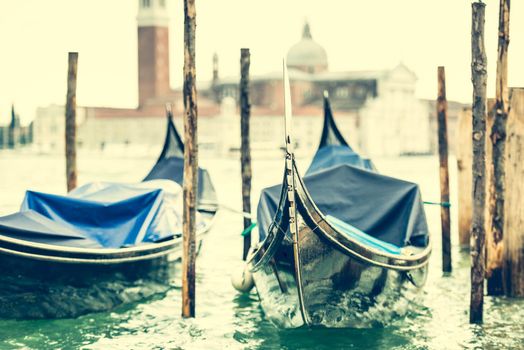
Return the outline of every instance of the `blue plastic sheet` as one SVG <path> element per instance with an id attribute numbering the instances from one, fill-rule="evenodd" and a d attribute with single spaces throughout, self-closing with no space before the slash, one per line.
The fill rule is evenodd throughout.
<path id="1" fill-rule="evenodd" d="M 305 174 L 308 175 L 320 170 L 342 164 L 346 164 L 373 171 L 375 168 L 371 160 L 363 158 L 349 147 L 347 146 L 329 145 L 321 148 L 317 151 L 309 168 Z"/>
<path id="2" fill-rule="evenodd" d="M 304 176 L 303 181 L 313 200 L 323 214 L 335 217 L 382 241 L 401 247 L 408 245 L 426 246 L 428 237 L 428 230 L 420 190 L 416 184 L 400 180 L 346 164 L 341 164 Z M 261 239 L 265 238 L 266 233 L 277 211 L 282 185 L 267 188 L 262 191 L 257 211 L 257 219 Z"/>
<path id="3" fill-rule="evenodd" d="M 164 240 L 181 234 L 182 226 L 182 189 L 184 161 L 184 146 L 171 118 L 169 116 L 165 143 L 157 163 L 142 182 L 138 184 L 124 184 L 97 182 L 88 184 L 78 188 L 64 196 L 31 191 L 27 192 L 20 212 L 0 218 L 0 235 L 35 242 L 65 246 L 89 248 L 117 248 Z M 215 190 L 208 172 L 204 169 L 198 168 L 199 178 L 197 224 L 197 230 L 204 228 L 218 208 Z"/>
<path id="4" fill-rule="evenodd" d="M 339 231 L 347 235 L 352 239 L 362 244 L 380 251 L 392 254 L 397 255 L 401 254 L 401 249 L 397 246 L 383 241 L 375 238 L 373 236 L 369 235 L 355 227 L 344 222 L 330 215 L 326 216 L 327 221 Z"/>
<path id="5" fill-rule="evenodd" d="M 39 243 L 43 243 L 55 245 L 88 248 L 103 248 L 96 240 L 91 239 L 83 233 L 73 228 L 56 223 L 50 219 L 32 210 L 29 210 L 5 216 L 0 218 L 0 229 L 1 235 L 13 238 Z"/>
<path id="6" fill-rule="evenodd" d="M 145 177 L 144 181 L 147 181 L 157 179 L 169 179 L 181 185 L 183 184 L 184 159 L 176 157 L 162 158 L 152 169 L 149 174 Z M 202 168 L 198 168 L 198 183 L 197 200 L 199 208 L 212 208 L 216 210 L 217 206 L 217 198 L 215 190 L 208 171 Z"/>
<path id="7" fill-rule="evenodd" d="M 180 187 L 170 180 L 159 180 L 152 186 L 148 183 L 135 184 L 93 183 L 85 185 L 64 196 L 31 191 L 27 191 L 19 213 L 0 218 L 0 232 L 11 237 L 44 243 L 80 247 L 94 247 L 117 248 L 162 240 L 181 233 L 181 218 L 175 201 L 180 200 Z"/>

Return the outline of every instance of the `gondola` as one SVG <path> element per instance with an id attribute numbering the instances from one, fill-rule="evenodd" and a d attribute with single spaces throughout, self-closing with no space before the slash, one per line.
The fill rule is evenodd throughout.
<path id="1" fill-rule="evenodd" d="M 327 96 L 324 97 L 324 125 L 319 147 L 305 176 L 300 175 L 292 147 L 290 94 L 286 68 L 284 64 L 284 81 L 286 120 L 286 150 L 284 178 L 281 184 L 263 190 L 257 209 L 257 217 L 260 242 L 253 251 L 247 265 L 251 273 L 266 317 L 278 327 L 287 328 L 309 327 L 358 328 L 385 325 L 399 313 L 399 308 L 394 305 L 406 297 L 406 291 L 419 288 L 425 283 L 428 261 L 431 249 L 428 230 L 419 188 L 415 184 L 379 174 L 371 161 L 360 157 L 348 144 L 335 125 Z"/>
<path id="2" fill-rule="evenodd" d="M 154 166 L 142 182 L 134 185 L 107 183 L 94 183 L 82 186 L 63 196 L 27 191 L 21 211 L 0 218 L 0 317 L 18 319 L 55 318 L 69 318 L 92 312 L 109 310 L 121 304 L 138 301 L 168 291 L 173 285 L 176 268 L 176 261 L 180 259 L 182 250 L 181 215 L 183 163 L 183 144 L 175 128 L 170 110 L 168 113 L 168 128 L 162 153 Z M 212 225 L 217 209 L 216 193 L 206 169 L 199 169 L 200 184 L 199 189 L 197 221 L 197 245 Z"/>

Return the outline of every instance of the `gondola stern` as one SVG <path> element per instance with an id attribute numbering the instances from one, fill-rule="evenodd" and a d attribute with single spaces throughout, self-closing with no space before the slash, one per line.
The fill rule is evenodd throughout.
<path id="1" fill-rule="evenodd" d="M 183 158 L 184 154 L 184 145 L 182 140 L 176 128 L 174 123 L 174 119 L 172 111 L 172 105 L 168 102 L 165 107 L 167 123 L 167 128 L 166 135 L 163 147 L 160 155 L 158 159 L 156 164 L 167 158 L 174 157 Z"/>
<path id="2" fill-rule="evenodd" d="M 348 143 L 342 135 L 337 126 L 334 120 L 328 91 L 325 90 L 323 96 L 323 111 L 324 117 L 323 128 L 320 143 L 318 149 L 329 146 L 345 146 L 351 148 Z"/>

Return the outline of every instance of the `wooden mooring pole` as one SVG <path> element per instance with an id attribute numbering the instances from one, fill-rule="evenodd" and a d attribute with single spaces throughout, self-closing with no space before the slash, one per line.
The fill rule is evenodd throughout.
<path id="1" fill-rule="evenodd" d="M 240 62 L 241 77 L 240 82 L 240 94 L 241 128 L 241 164 L 242 186 L 242 190 L 243 212 L 247 213 L 251 213 L 251 204 L 250 202 L 252 170 L 251 165 L 250 142 L 250 109 L 251 107 L 249 95 L 249 79 L 250 57 L 250 51 L 246 48 L 242 48 Z M 243 251 L 243 260 L 246 260 L 251 244 L 251 233 L 244 234 Z M 243 222 L 244 224 L 244 230 L 248 229 L 252 223 L 250 218 L 244 216 Z"/>
<path id="2" fill-rule="evenodd" d="M 473 153 L 472 148 L 472 112 L 470 107 L 461 110 L 458 115 L 458 129 L 456 143 L 457 173 L 458 201 L 457 205 L 458 211 L 458 235 L 460 249 L 470 249 L 470 237 L 472 214 L 472 157 Z"/>
<path id="3" fill-rule="evenodd" d="M 524 177 L 524 88 L 517 88 L 511 90 L 510 106 L 507 127 L 508 134 L 506 148 L 506 191 L 504 230 L 504 258 L 503 260 L 504 282 L 505 295 L 513 297 L 524 297 Z"/>
<path id="4" fill-rule="evenodd" d="M 442 271 L 449 274 L 452 270 L 451 245 L 450 225 L 449 188 L 448 150 L 447 123 L 447 106 L 445 80 L 445 68 L 439 65 L 438 70 L 438 86 L 437 109 L 439 157 L 440 173 L 441 207 L 441 223 L 442 245 Z"/>
<path id="5" fill-rule="evenodd" d="M 183 211 L 183 252 L 182 263 L 183 267 L 182 276 L 182 317 L 195 317 L 195 279 L 196 245 L 196 203 L 198 184 L 198 150 L 197 127 L 197 101 L 195 55 L 195 41 L 196 15 L 195 0 L 184 0 L 184 78 L 183 87 L 184 109 L 184 160 L 183 193 L 184 206 Z"/>
<path id="6" fill-rule="evenodd" d="M 507 81 L 508 48 L 509 44 L 509 32 L 510 0 L 500 0 L 499 13 L 498 46 L 496 82 L 496 93 L 493 125 L 491 129 L 490 139 L 492 148 L 492 158 L 493 176 L 490 177 L 489 186 L 489 197 L 488 201 L 489 209 L 488 226 L 486 239 L 487 249 L 487 262 L 486 266 L 487 288 L 488 295 L 503 295 L 503 243 L 504 231 L 505 169 L 505 157 L 506 127 L 508 115 L 508 105 L 509 101 Z"/>
<path id="7" fill-rule="evenodd" d="M 483 323 L 483 307 L 485 264 L 485 198 L 486 186 L 485 179 L 486 175 L 485 152 L 486 112 L 486 97 L 487 63 L 484 42 L 485 4 L 480 2 L 472 3 L 472 64 L 471 62 L 473 90 L 472 119 L 473 157 L 472 177 L 473 199 L 473 211 L 471 233 L 471 246 L 470 250 L 471 258 L 471 288 L 470 311 L 470 323 Z"/>
<path id="8" fill-rule="evenodd" d="M 77 174 L 76 151 L 76 96 L 77 74 L 78 52 L 68 52 L 68 66 L 67 89 L 65 120 L 65 143 L 66 165 L 66 174 L 67 190 L 68 192 L 77 187 Z"/>

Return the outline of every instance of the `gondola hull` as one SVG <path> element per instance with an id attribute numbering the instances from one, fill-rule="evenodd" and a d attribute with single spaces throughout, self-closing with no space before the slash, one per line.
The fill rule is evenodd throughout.
<path id="1" fill-rule="evenodd" d="M 407 273 L 377 266 L 364 262 L 335 248 L 307 227 L 301 227 L 300 232 L 302 290 L 305 316 L 302 314 L 299 297 L 298 282 L 296 278 L 293 257 L 293 243 L 288 239 L 283 240 L 272 261 L 252 274 L 265 314 L 278 328 L 295 328 L 304 326 L 338 328 L 367 328 L 385 325 L 394 318 L 401 315 L 405 308 L 394 306 L 397 302 L 400 307 L 407 289 L 416 289 L 410 280 L 414 279 L 421 285 L 425 278 L 427 267 L 422 267 L 409 272 L 409 278 Z"/>
<path id="2" fill-rule="evenodd" d="M 176 284 L 180 285 L 177 276 L 177 272 L 182 250 L 180 237 L 169 241 L 138 247 L 115 249 L 80 249 L 25 242 L 0 235 L 0 265 L 2 269 L 0 277 L 0 318 L 21 319 L 64 318 L 77 317 L 88 313 L 106 311 L 120 305 L 139 301 L 165 293 Z M 205 231 L 198 235 L 197 247 L 200 247 Z"/>
<path id="3" fill-rule="evenodd" d="M 397 302 L 402 306 L 405 292 L 409 289 L 415 290 L 425 283 L 427 264 L 431 249 L 429 243 L 426 247 L 406 249 L 401 255 L 388 254 L 359 243 L 338 230 L 323 215 L 318 209 L 308 193 L 300 177 L 295 176 L 296 189 L 294 197 L 297 206 L 296 219 L 298 240 L 295 245 L 289 231 L 288 199 L 284 190 L 278 212 L 265 240 L 254 254 L 249 264 L 252 271 L 256 287 L 266 316 L 276 325 L 283 328 L 295 328 L 304 326 L 338 328 L 367 328 L 385 324 L 406 311 L 405 307 L 394 307 Z"/>

